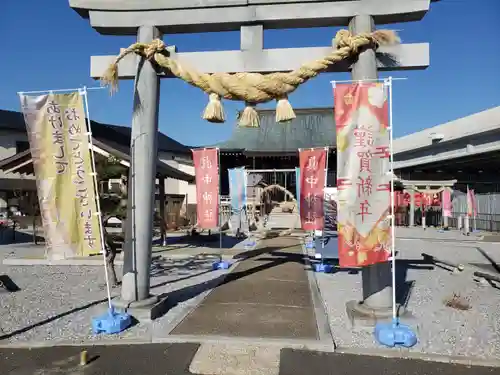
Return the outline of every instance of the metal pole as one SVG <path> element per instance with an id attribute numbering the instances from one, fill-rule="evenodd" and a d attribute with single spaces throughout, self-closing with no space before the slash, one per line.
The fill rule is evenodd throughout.
<path id="1" fill-rule="evenodd" d="M 161 237 L 161 242 L 162 246 L 167 246 L 167 220 L 165 210 L 166 206 L 165 187 L 165 176 L 159 176 L 159 214 L 162 222 L 160 227 Z"/>
<path id="2" fill-rule="evenodd" d="M 363 302 L 363 307 L 376 310 L 390 310 L 392 306 L 392 295 L 391 264 L 387 261 L 362 268 Z M 352 79 L 357 80 L 378 79 L 376 54 L 374 50 L 369 48 L 360 53 L 358 58 L 352 69 Z M 372 17 L 368 15 L 357 15 L 349 22 L 349 29 L 353 35 L 366 32 L 373 32 L 375 28 L 374 22 Z"/>
<path id="3" fill-rule="evenodd" d="M 222 220 L 221 199 L 221 179 L 220 158 L 220 153 L 219 148 L 216 148 L 217 155 L 218 179 L 219 184 L 218 185 L 218 202 L 219 208 L 218 206 L 219 216 L 219 248 L 221 262 L 222 260 Z"/>
<path id="4" fill-rule="evenodd" d="M 156 302 L 158 298 L 150 296 L 150 277 L 152 238 L 157 152 L 158 120 L 159 90 L 159 77 L 150 62 L 145 59 L 141 59 L 138 65 L 134 88 L 134 104 L 131 137 L 130 190 L 127 224 L 128 240 L 124 255 L 124 272 L 122 284 L 121 302 L 128 307 L 134 306 L 130 303 L 137 302 L 137 306 L 144 307 Z M 138 32 L 138 42 L 148 43 L 157 38 L 161 38 L 161 34 L 157 28 L 152 26 L 140 26 Z M 116 307 L 121 307 L 119 302 Z"/>
<path id="5" fill-rule="evenodd" d="M 396 264 L 395 241 L 395 216 L 394 207 L 395 203 L 394 198 L 394 173 L 393 168 L 394 164 L 393 141 L 393 118 L 392 95 L 392 76 L 387 81 L 389 92 L 389 130 L 390 140 L 389 144 L 390 154 L 390 162 L 391 184 L 391 197 L 390 201 L 391 207 L 390 211 L 391 213 L 391 235 L 392 279 L 392 313 L 393 321 L 397 320 L 396 293 Z"/>
<path id="6" fill-rule="evenodd" d="M 328 171 L 329 155 L 329 147 L 325 147 L 326 152 L 325 171 L 325 179 L 324 188 L 328 187 L 327 186 Z M 323 225 L 323 228 L 322 233 L 323 233 L 322 237 L 323 237 L 321 241 L 322 249 L 324 249 L 325 245 L 325 228 Z M 323 210 L 325 206 L 325 194 L 323 190 Z M 326 221 L 326 211 L 324 211 L 324 224 Z"/>
<path id="7" fill-rule="evenodd" d="M 109 279 L 107 263 L 106 259 L 105 242 L 103 223 L 102 218 L 102 214 L 100 206 L 100 200 L 99 189 L 97 181 L 97 176 L 95 164 L 95 157 L 93 145 L 93 141 L 90 121 L 88 100 L 87 93 L 87 88 L 84 86 L 83 91 L 79 90 L 79 94 L 83 96 L 86 116 L 86 121 L 90 156 L 91 160 L 91 164 L 94 188 L 96 196 L 96 205 L 100 234 L 101 245 L 101 249 L 103 257 L 108 303 L 109 309 L 113 308 L 112 307 L 111 296 L 111 289 Z"/>

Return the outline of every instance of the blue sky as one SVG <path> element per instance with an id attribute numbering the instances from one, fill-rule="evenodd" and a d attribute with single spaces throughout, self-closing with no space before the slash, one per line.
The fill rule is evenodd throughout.
<path id="1" fill-rule="evenodd" d="M 431 66 L 425 71 L 389 73 L 395 77 L 407 77 L 407 80 L 394 82 L 394 136 L 400 136 L 496 106 L 500 106 L 500 51 L 498 40 L 500 33 L 500 0 L 442 0 L 433 4 L 430 11 L 421 22 L 390 25 L 386 27 L 398 30 L 403 42 L 430 42 Z M 135 41 L 133 37 L 99 35 L 88 23 L 69 7 L 67 0 L 3 0 L 0 16 L 0 33 L 3 39 L 0 60 L 0 109 L 19 110 L 18 91 L 59 89 L 99 85 L 89 77 L 89 56 L 115 54 Z M 207 95 L 177 79 L 161 80 L 160 131 L 187 145 L 213 144 L 229 138 L 235 123 L 235 112 L 243 107 L 241 103 L 224 102 L 228 120 L 225 124 L 211 124 L 201 120 L 200 115 L 207 102 Z M 101 122 L 130 126 L 132 107 L 132 81 L 121 81 L 119 92 L 110 98 L 106 90 L 96 90 L 89 94 L 91 118 Z M 265 48 L 319 46 L 329 45 L 337 29 L 332 28 L 293 30 L 270 30 L 265 33 Z M 165 35 L 165 43 L 176 45 L 179 51 L 194 51 L 239 49 L 239 32 L 185 35 Z M 323 74 L 297 90 L 289 99 L 295 108 L 333 106 L 333 99 L 330 81 L 349 79 L 349 74 Z"/>

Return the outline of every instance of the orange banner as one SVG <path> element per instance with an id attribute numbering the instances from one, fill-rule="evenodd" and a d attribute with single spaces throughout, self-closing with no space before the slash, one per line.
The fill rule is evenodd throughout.
<path id="1" fill-rule="evenodd" d="M 390 221 L 388 217 L 390 213 L 390 198 L 389 151 L 390 135 L 388 129 L 388 121 L 387 86 L 379 83 L 361 83 L 357 84 L 338 84 L 334 90 L 335 110 L 335 117 L 337 132 L 338 205 L 339 261 L 341 267 L 351 267 L 364 266 L 387 261 L 390 255 L 391 248 Z"/>

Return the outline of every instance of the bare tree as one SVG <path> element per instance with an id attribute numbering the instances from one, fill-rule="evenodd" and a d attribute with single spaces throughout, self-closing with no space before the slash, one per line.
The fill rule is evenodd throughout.
<path id="1" fill-rule="evenodd" d="M 116 287 L 119 283 L 114 264 L 118 250 L 116 243 L 116 237 L 108 233 L 106 229 L 106 225 L 111 217 L 115 217 L 123 222 L 126 218 L 127 206 L 127 193 L 126 184 L 127 180 L 126 176 L 127 170 L 115 157 L 103 158 L 97 157 L 95 161 L 98 187 L 112 179 L 120 178 L 123 182 L 123 187 L 118 191 L 108 193 L 100 192 L 99 197 L 102 216 L 102 226 L 104 233 L 104 243 L 106 259 L 106 263 L 111 280 L 111 283 Z"/>

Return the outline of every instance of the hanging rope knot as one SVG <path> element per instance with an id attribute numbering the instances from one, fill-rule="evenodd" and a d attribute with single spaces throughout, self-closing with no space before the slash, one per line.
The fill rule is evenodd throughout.
<path id="1" fill-rule="evenodd" d="M 336 35 L 333 40 L 333 44 L 334 48 L 338 49 L 347 47 L 351 47 L 351 33 L 347 30 L 340 30 Z"/>
<path id="2" fill-rule="evenodd" d="M 209 102 L 206 107 L 203 114 L 203 119 L 213 123 L 223 123 L 225 120 L 224 110 L 222 105 L 220 96 L 216 93 L 210 93 L 209 98 Z"/>
<path id="3" fill-rule="evenodd" d="M 155 39 L 144 48 L 144 54 L 145 58 L 150 59 L 154 56 L 155 53 L 160 53 L 164 51 L 166 47 L 164 42 L 160 39 Z"/>
<path id="4" fill-rule="evenodd" d="M 278 98 L 277 97 L 276 116 L 275 118 L 277 123 L 287 122 L 292 120 L 296 118 L 296 116 L 290 103 L 287 95 L 285 95 Z"/>
<path id="5" fill-rule="evenodd" d="M 346 59 L 356 58 L 359 53 L 367 48 L 376 49 L 380 46 L 399 43 L 399 39 L 394 31 L 386 30 L 378 30 L 371 33 L 364 33 L 353 35 L 347 30 L 340 30 L 333 40 L 333 47 L 331 52 L 321 58 L 304 64 L 295 70 L 283 73 L 260 74 L 256 73 L 202 73 L 195 70 L 178 60 L 164 53 L 166 47 L 162 40 L 157 39 L 148 44 L 142 43 L 136 43 L 121 52 L 102 77 L 101 82 L 105 85 L 109 85 L 112 92 L 116 91 L 118 82 L 118 62 L 128 54 L 135 53 L 149 59 L 172 75 L 183 80 L 193 86 L 200 88 L 210 96 L 208 104 L 203 114 L 203 118 L 211 122 L 224 122 L 224 112 L 222 107 L 221 98 L 232 100 L 244 100 L 246 106 L 241 115 L 239 122 L 240 126 L 259 127 L 259 117 L 255 107 L 257 103 L 264 103 L 273 100 L 277 100 L 276 121 L 281 122 L 286 122 L 296 118 L 287 96 L 292 93 L 302 84 L 321 73 L 326 71 L 333 65 Z"/>
<path id="6" fill-rule="evenodd" d="M 239 120 L 239 126 L 242 127 L 252 127 L 256 128 L 260 127 L 260 122 L 258 113 L 255 108 L 257 103 L 245 102 L 245 108 L 241 114 Z"/>

